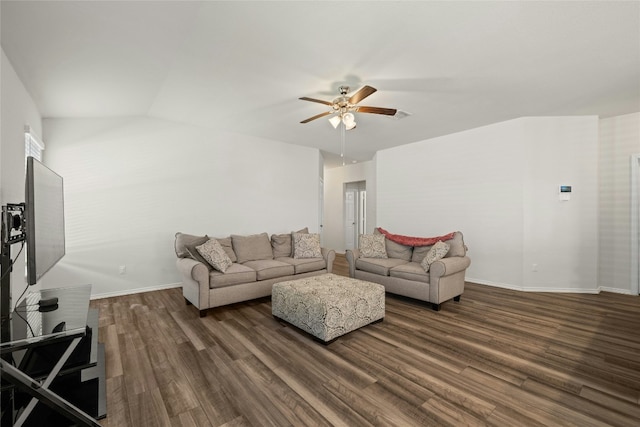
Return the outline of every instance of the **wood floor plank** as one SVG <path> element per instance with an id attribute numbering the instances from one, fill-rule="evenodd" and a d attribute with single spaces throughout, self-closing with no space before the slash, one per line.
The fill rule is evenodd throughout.
<path id="1" fill-rule="evenodd" d="M 640 298 L 606 293 L 596 295 L 521 292 L 467 283 L 461 302 L 446 302 L 438 313 L 422 302 L 387 294 L 385 320 L 350 333 L 325 346 L 293 326 L 273 320 L 269 297 L 209 310 L 203 319 L 194 307 L 185 305 L 180 288 L 92 301 L 91 306 L 99 309 L 99 340 L 105 344 L 107 372 L 107 418 L 101 421 L 102 426 L 240 426 L 272 425 L 283 426 L 325 425 L 348 426 L 387 425 L 602 426 L 640 426 Z M 348 275 L 348 266 L 343 255 L 337 255 L 336 272 Z"/>

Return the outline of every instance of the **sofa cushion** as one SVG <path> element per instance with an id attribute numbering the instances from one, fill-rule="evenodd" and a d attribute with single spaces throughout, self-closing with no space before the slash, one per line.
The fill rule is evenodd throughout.
<path id="1" fill-rule="evenodd" d="M 463 235 L 461 232 L 457 231 L 452 239 L 445 241 L 450 247 L 449 251 L 445 257 L 450 257 L 457 256 L 461 257 L 466 255 L 467 248 L 464 242 Z"/>
<path id="2" fill-rule="evenodd" d="M 237 258 L 235 253 L 233 249 L 231 237 L 228 237 L 224 238 L 216 238 L 216 239 L 220 244 L 224 250 L 231 260 L 233 262 L 237 262 Z"/>
<path id="3" fill-rule="evenodd" d="M 197 236 L 178 232 L 175 235 L 174 247 L 177 258 L 187 258 L 191 257 L 187 249 L 187 245 L 191 245 L 195 250 L 195 246 L 200 245 L 206 242 L 210 238 L 207 236 Z"/>
<path id="4" fill-rule="evenodd" d="M 359 248 L 361 256 L 367 258 L 387 258 L 387 255 L 385 241 L 385 236 L 381 234 L 361 234 L 359 237 Z"/>
<path id="5" fill-rule="evenodd" d="M 256 273 L 253 269 L 237 263 L 233 263 L 224 273 L 214 270 L 211 271 L 209 275 L 210 288 L 217 288 L 252 282 L 256 282 Z"/>
<path id="6" fill-rule="evenodd" d="M 428 272 L 432 263 L 436 261 L 445 257 L 449 251 L 450 247 L 448 243 L 442 242 L 440 241 L 435 244 L 431 248 L 420 264 L 426 273 Z"/>
<path id="7" fill-rule="evenodd" d="M 322 257 L 319 234 L 313 233 L 299 233 L 296 232 L 292 233 L 293 247 L 293 258 L 297 259 L 304 258 L 317 258 Z"/>
<path id="8" fill-rule="evenodd" d="M 292 257 L 292 236 L 291 232 L 286 234 L 273 234 L 271 237 L 271 244 L 274 258 L 288 257 Z"/>
<path id="9" fill-rule="evenodd" d="M 385 245 L 387 257 L 391 258 L 395 258 L 402 259 L 407 261 L 411 261 L 413 251 L 413 247 L 397 243 L 385 237 Z M 374 234 L 382 234 L 377 227 L 374 230 Z"/>
<path id="10" fill-rule="evenodd" d="M 220 244 L 217 239 L 213 238 L 203 244 L 196 247 L 197 252 L 215 269 L 223 273 L 228 269 L 232 262 L 228 255 Z"/>
<path id="11" fill-rule="evenodd" d="M 400 244 L 392 241 L 388 239 L 385 239 L 385 243 L 387 255 L 390 258 L 396 258 L 401 259 L 407 261 L 411 261 L 413 252 L 413 247 Z"/>
<path id="12" fill-rule="evenodd" d="M 417 281 L 425 283 L 429 283 L 430 275 L 427 273 L 425 271 L 421 264 L 416 262 L 409 262 L 390 269 L 390 276 L 393 277 L 402 278 L 408 280 Z"/>
<path id="13" fill-rule="evenodd" d="M 301 258 L 297 259 L 290 257 L 280 257 L 275 260 L 290 264 L 294 266 L 295 274 L 299 274 L 309 272 L 321 270 L 327 267 L 324 258 Z"/>
<path id="14" fill-rule="evenodd" d="M 356 268 L 359 270 L 365 271 L 376 274 L 385 276 L 389 276 L 389 270 L 394 267 L 407 263 L 408 262 L 400 259 L 388 258 L 362 258 L 362 257 L 356 260 Z"/>
<path id="15" fill-rule="evenodd" d="M 289 233 L 283 234 L 273 234 L 271 237 L 271 242 L 273 253 L 274 258 L 287 257 L 293 257 L 292 234 L 295 233 L 301 233 L 308 234 L 308 227 L 303 228 L 303 229 Z"/>
<path id="16" fill-rule="evenodd" d="M 244 265 L 247 261 L 262 260 L 273 260 L 273 254 L 271 244 L 267 233 L 262 233 L 248 236 L 231 235 L 233 249 L 237 257 L 237 262 Z"/>
<path id="17" fill-rule="evenodd" d="M 252 269 L 256 272 L 256 277 L 258 281 L 263 280 L 286 276 L 294 274 L 295 270 L 293 265 L 283 262 L 271 259 L 272 260 L 259 260 L 249 261 L 243 264 L 243 265 Z"/>
<path id="18" fill-rule="evenodd" d="M 422 246 L 418 247 L 414 247 L 413 250 L 411 261 L 414 262 L 421 263 L 431 248 L 433 246 Z"/>

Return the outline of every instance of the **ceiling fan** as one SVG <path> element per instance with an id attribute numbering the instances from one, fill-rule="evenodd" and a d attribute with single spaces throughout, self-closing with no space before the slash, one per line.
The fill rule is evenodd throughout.
<path id="1" fill-rule="evenodd" d="M 340 96 L 331 101 L 327 101 L 304 96 L 298 99 L 318 103 L 330 106 L 331 110 L 316 115 L 300 122 L 303 124 L 325 116 L 335 114 L 334 116 L 329 119 L 330 123 L 336 128 L 341 122 L 344 123 L 346 130 L 350 130 L 356 127 L 354 112 L 378 114 L 384 115 L 393 116 L 397 113 L 397 109 L 363 106 L 356 105 L 361 101 L 378 90 L 374 88 L 366 85 L 347 98 L 350 88 L 347 86 L 339 86 Z"/>

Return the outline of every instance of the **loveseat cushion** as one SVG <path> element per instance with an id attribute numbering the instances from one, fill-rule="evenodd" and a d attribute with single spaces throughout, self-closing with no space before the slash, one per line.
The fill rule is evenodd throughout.
<path id="1" fill-rule="evenodd" d="M 462 257 L 466 255 L 466 251 L 467 249 L 464 243 L 463 236 L 461 232 L 457 231 L 454 234 L 453 238 L 443 242 L 449 244 L 450 248 L 445 258 L 452 257 Z M 413 247 L 413 255 L 411 261 L 421 263 L 433 246 L 434 245 L 429 246 Z"/>
<path id="2" fill-rule="evenodd" d="M 386 250 L 388 258 L 396 258 L 401 259 L 407 261 L 411 261 L 413 252 L 413 247 L 400 244 L 392 241 L 388 239 L 385 239 Z"/>
<path id="3" fill-rule="evenodd" d="M 291 275 L 293 275 L 295 271 L 294 266 L 290 264 L 271 259 L 269 260 L 259 260 L 249 261 L 243 264 L 243 265 L 252 269 L 256 272 L 256 277 L 258 281 Z"/>
<path id="4" fill-rule="evenodd" d="M 464 243 L 463 236 L 462 232 L 456 231 L 452 239 L 446 241 L 445 243 L 449 244 L 450 248 L 449 251 L 445 257 L 453 257 L 455 256 L 462 257 L 466 255 L 467 249 Z"/>
<path id="5" fill-rule="evenodd" d="M 429 245 L 431 246 L 424 246 L 414 247 L 413 250 L 411 261 L 414 262 L 421 263 L 424 259 L 427 254 L 431 249 L 433 245 Z"/>
<path id="6" fill-rule="evenodd" d="M 273 254 L 271 245 L 268 234 L 264 233 L 246 236 L 235 235 L 231 235 L 232 245 L 237 258 L 238 263 L 243 264 L 248 261 L 261 260 L 273 260 Z"/>
<path id="7" fill-rule="evenodd" d="M 282 262 L 290 264 L 294 266 L 295 274 L 299 274 L 309 272 L 321 270 L 327 267 L 324 258 L 301 258 L 297 259 L 290 257 L 280 257 L 275 260 Z"/>
<path id="8" fill-rule="evenodd" d="M 387 257 L 391 258 L 395 258 L 402 259 L 406 261 L 411 261 L 413 251 L 413 247 L 397 243 L 389 239 L 385 238 L 385 246 Z M 373 230 L 375 235 L 380 235 L 382 234 L 377 227 Z"/>
<path id="9" fill-rule="evenodd" d="M 234 285 L 245 283 L 256 282 L 256 271 L 246 266 L 236 263 L 232 263 L 232 265 L 228 267 L 225 273 L 214 270 L 209 273 L 209 282 L 210 288 L 217 288 Z"/>
<path id="10" fill-rule="evenodd" d="M 402 278 L 404 279 L 426 283 L 430 282 L 429 280 L 430 276 L 421 265 L 420 263 L 416 262 L 410 262 L 391 268 L 389 275 L 392 277 Z"/>
<path id="11" fill-rule="evenodd" d="M 407 263 L 408 262 L 400 259 L 388 258 L 358 258 L 356 262 L 356 269 L 384 276 L 389 276 L 389 270 L 394 267 Z"/>

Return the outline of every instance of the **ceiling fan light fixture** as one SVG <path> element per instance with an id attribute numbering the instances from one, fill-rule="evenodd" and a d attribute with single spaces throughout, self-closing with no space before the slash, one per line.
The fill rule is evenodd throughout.
<path id="1" fill-rule="evenodd" d="M 334 128 L 334 129 L 337 128 L 341 121 L 341 120 L 340 116 L 333 116 L 328 119 L 331 124 Z"/>
<path id="2" fill-rule="evenodd" d="M 351 130 L 355 128 L 356 126 L 355 120 L 355 116 L 351 113 L 350 112 L 343 115 L 342 120 L 345 126 L 346 131 L 347 130 Z"/>

